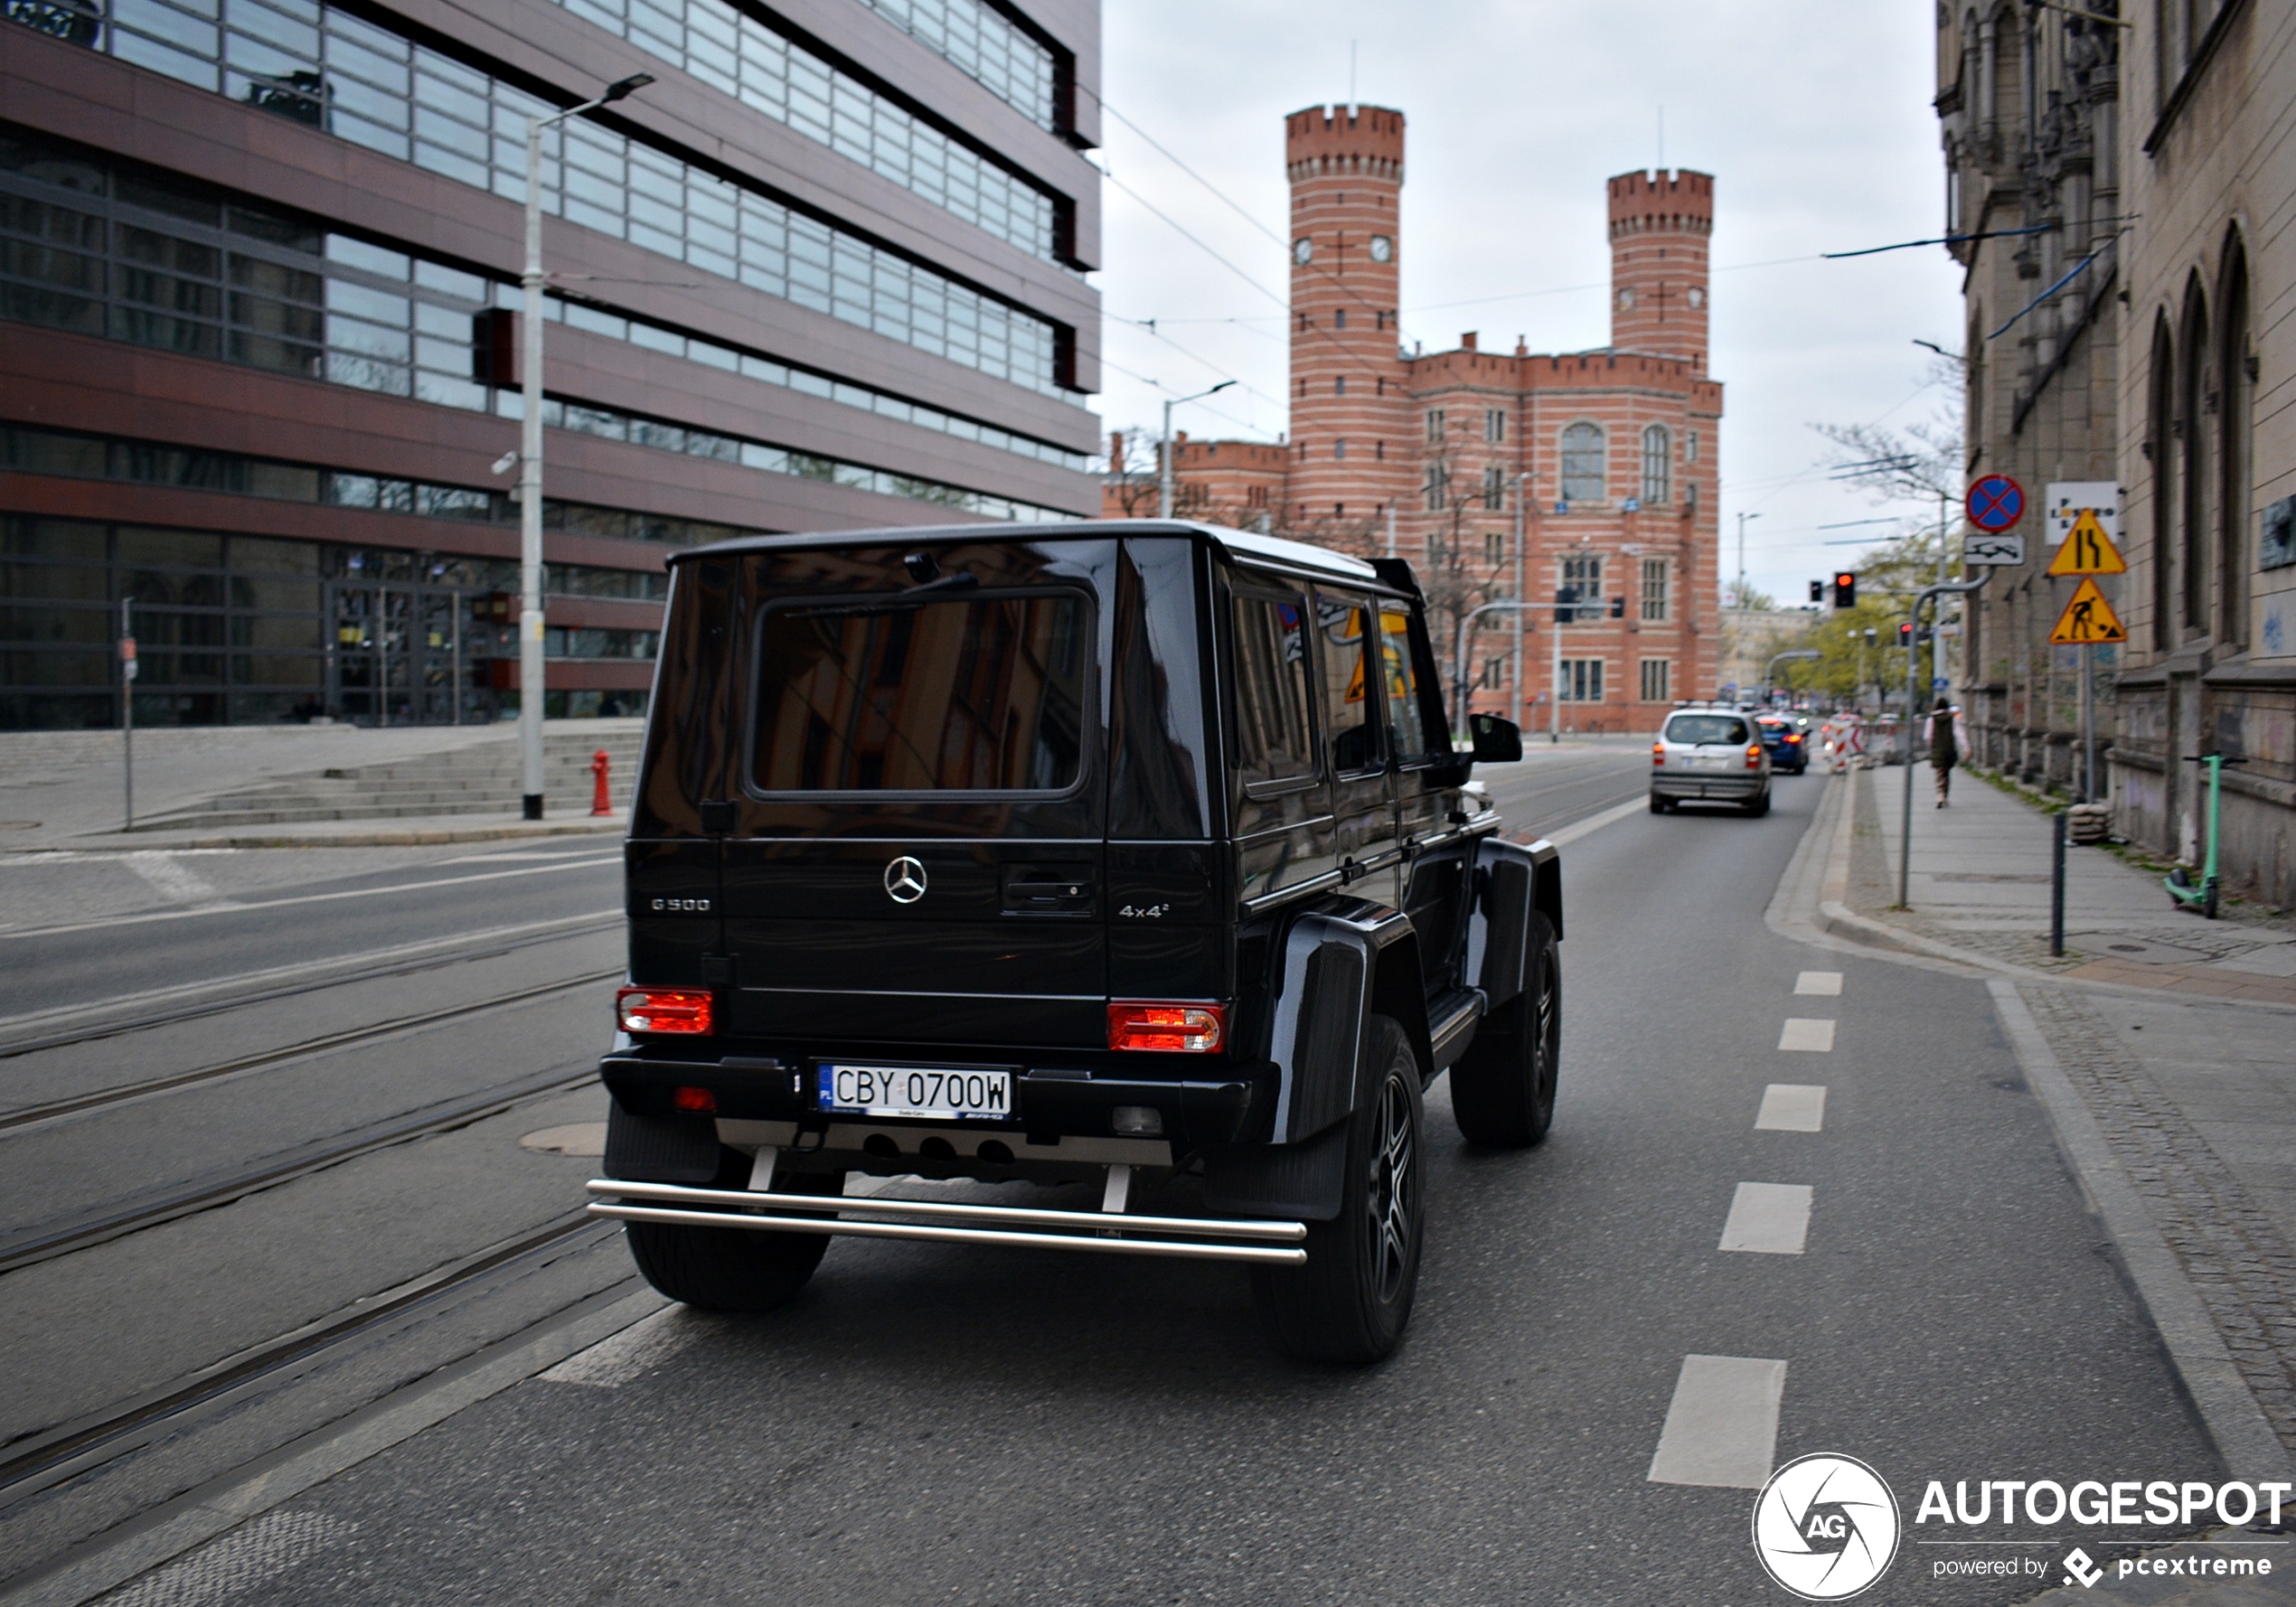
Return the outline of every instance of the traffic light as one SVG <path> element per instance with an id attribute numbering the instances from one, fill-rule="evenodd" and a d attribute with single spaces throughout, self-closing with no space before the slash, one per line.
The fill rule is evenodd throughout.
<path id="1" fill-rule="evenodd" d="M 1914 627 L 1910 622 L 1899 622 L 1896 634 L 1897 644 L 1902 648 L 1910 644 Z"/>
<path id="2" fill-rule="evenodd" d="M 1809 584 L 1809 601 L 1812 604 L 1822 604 L 1825 597 L 1825 582 L 1813 579 Z"/>
<path id="3" fill-rule="evenodd" d="M 1625 617 L 1626 598 L 1621 596 L 1610 598 L 1609 616 L 1615 619 L 1622 619 Z"/>
<path id="4" fill-rule="evenodd" d="M 1557 587 L 1555 596 L 1555 623 L 1558 625 L 1576 623 L 1577 597 L 1576 587 Z"/>
<path id="5" fill-rule="evenodd" d="M 1835 607 L 1844 609 L 1853 608 L 1856 605 L 1856 576 L 1854 572 L 1840 571 L 1833 576 L 1833 599 Z"/>

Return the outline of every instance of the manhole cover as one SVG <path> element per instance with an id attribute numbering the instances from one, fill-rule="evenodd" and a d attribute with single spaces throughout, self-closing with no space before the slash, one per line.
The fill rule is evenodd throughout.
<path id="1" fill-rule="evenodd" d="M 2088 953 L 2147 963 L 2175 964 L 2207 963 L 2213 956 L 2207 953 L 2173 944 L 2128 937 L 2113 937 L 2096 934 L 2067 934 L 2068 944 Z"/>
<path id="2" fill-rule="evenodd" d="M 518 1142 L 521 1147 L 530 1151 L 574 1157 L 602 1157 L 606 1150 L 607 1123 L 601 1122 L 566 1125 L 541 1130 L 523 1135 Z"/>

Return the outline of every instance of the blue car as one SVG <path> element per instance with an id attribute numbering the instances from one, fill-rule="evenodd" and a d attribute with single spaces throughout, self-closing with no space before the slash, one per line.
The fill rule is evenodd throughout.
<path id="1" fill-rule="evenodd" d="M 1764 747 L 1768 750 L 1774 768 L 1799 775 L 1806 772 L 1809 763 L 1809 721 L 1802 716 L 1788 714 L 1758 716 L 1757 723 Z"/>

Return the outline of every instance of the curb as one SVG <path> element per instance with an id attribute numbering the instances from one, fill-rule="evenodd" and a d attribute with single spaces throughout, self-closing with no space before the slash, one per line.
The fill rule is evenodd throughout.
<path id="1" fill-rule="evenodd" d="M 561 823 L 521 822 L 476 826 L 365 831 L 307 835 L 241 833 L 180 838 L 110 833 L 110 841 L 89 845 L 110 848 L 115 841 L 122 851 L 138 848 L 157 851 L 189 849 L 249 849 L 428 846 L 503 840 L 581 835 L 623 834 L 627 822 L 619 813 L 614 816 Z"/>

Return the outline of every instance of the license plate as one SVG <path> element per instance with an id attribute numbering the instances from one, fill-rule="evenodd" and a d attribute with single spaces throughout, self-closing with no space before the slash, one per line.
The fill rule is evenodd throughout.
<path id="1" fill-rule="evenodd" d="M 1012 1113 L 1010 1071 L 820 1063 L 817 1069 L 818 1106 L 823 1110 L 881 1118 L 971 1119 L 1009 1120 Z"/>
<path id="2" fill-rule="evenodd" d="M 1696 757 L 1691 761 L 1692 767 L 1709 770 L 1719 770 L 1727 768 L 1736 756 L 1703 757 Z"/>

